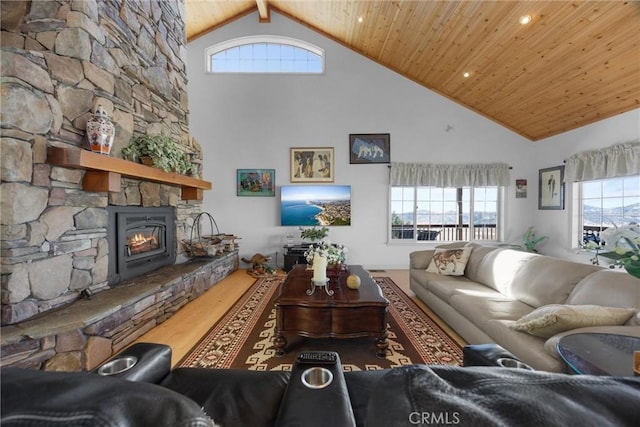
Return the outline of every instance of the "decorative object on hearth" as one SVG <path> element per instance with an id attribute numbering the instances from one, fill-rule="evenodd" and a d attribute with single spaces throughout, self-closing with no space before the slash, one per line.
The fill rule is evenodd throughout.
<path id="1" fill-rule="evenodd" d="M 595 264 L 598 264 L 598 255 L 607 258 L 613 261 L 610 266 L 612 268 L 618 267 L 623 268 L 630 274 L 636 278 L 640 278 L 640 225 L 636 224 L 629 224 L 629 225 L 609 227 L 600 234 L 600 238 L 605 244 L 596 249 Z M 598 252 L 603 248 L 609 250 L 606 252 Z"/>
<path id="2" fill-rule="evenodd" d="M 92 118 L 87 121 L 86 128 L 86 134 L 90 150 L 97 153 L 109 155 L 112 147 L 115 135 L 115 127 L 109 118 L 105 109 L 100 105 L 98 105 Z"/>
<path id="3" fill-rule="evenodd" d="M 248 259 L 244 257 L 240 259 L 246 263 L 253 264 L 247 271 L 248 274 L 254 277 L 265 277 L 272 276 L 276 274 L 276 270 L 268 265 L 267 264 L 272 258 L 264 255 L 260 253 L 255 253 L 252 257 Z"/>
<path id="4" fill-rule="evenodd" d="M 225 243 L 226 240 L 237 239 L 237 236 L 220 233 L 218 226 L 213 217 L 208 212 L 201 212 L 196 217 L 191 228 L 189 240 L 183 239 L 182 243 L 188 255 L 192 257 L 215 257 L 223 254 L 228 247 Z M 202 235 L 201 221 L 203 216 L 209 220 L 211 235 Z"/>
<path id="5" fill-rule="evenodd" d="M 181 174 L 188 174 L 192 172 L 193 168 L 190 160 L 190 156 L 182 149 L 178 145 L 174 140 L 169 137 L 161 135 L 140 135 L 133 138 L 128 146 L 121 151 L 125 159 L 161 169 L 167 172 L 175 172 Z"/>

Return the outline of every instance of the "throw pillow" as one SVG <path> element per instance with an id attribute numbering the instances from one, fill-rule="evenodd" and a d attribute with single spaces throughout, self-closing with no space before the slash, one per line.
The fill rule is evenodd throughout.
<path id="1" fill-rule="evenodd" d="M 435 249 L 434 254 L 426 271 L 432 273 L 443 275 L 459 276 L 463 275 L 468 260 L 472 250 L 471 246 L 466 248 L 449 249 L 443 248 Z"/>
<path id="2" fill-rule="evenodd" d="M 561 332 L 572 329 L 593 326 L 604 326 L 623 325 L 631 316 L 635 312 L 634 308 L 605 307 L 596 305 L 570 305 L 550 304 L 538 308 L 516 321 L 512 326 L 517 331 L 544 338 L 548 338 Z"/>

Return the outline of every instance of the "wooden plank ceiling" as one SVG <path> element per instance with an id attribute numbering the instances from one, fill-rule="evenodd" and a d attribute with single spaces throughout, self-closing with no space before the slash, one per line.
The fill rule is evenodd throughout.
<path id="1" fill-rule="evenodd" d="M 269 14 L 276 12 L 295 20 L 422 85 L 497 122 L 531 140 L 538 140 L 640 107 L 640 1 L 448 1 L 268 0 L 186 0 L 187 38 L 191 40 L 257 9 L 262 22 L 269 21 Z M 519 24 L 519 17 L 529 15 L 532 19 L 528 25 Z"/>

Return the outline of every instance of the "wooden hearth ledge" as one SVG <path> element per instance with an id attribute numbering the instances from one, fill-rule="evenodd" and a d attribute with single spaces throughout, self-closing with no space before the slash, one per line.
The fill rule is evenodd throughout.
<path id="1" fill-rule="evenodd" d="M 122 191 L 120 181 L 122 176 L 171 185 L 181 186 L 183 200 L 202 200 L 204 190 L 210 190 L 212 186 L 211 182 L 175 173 L 167 172 L 160 169 L 151 167 L 125 160 L 80 149 L 56 147 L 47 147 L 47 162 L 54 165 L 73 168 L 86 169 L 83 181 L 83 189 L 86 191 L 105 192 L 103 191 L 116 192 Z"/>

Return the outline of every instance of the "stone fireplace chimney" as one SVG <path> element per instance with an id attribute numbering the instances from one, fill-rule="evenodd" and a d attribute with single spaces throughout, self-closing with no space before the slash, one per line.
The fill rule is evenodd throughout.
<path id="1" fill-rule="evenodd" d="M 181 200 L 180 186 L 123 177 L 119 192 L 97 192 L 83 190 L 84 170 L 53 165 L 47 158 L 48 147 L 82 149 L 86 146 L 85 125 L 99 104 L 105 108 L 117 130 L 111 157 L 121 157 L 121 152 L 134 134 L 161 134 L 170 136 L 184 147 L 195 163 L 201 164 L 201 146 L 189 135 L 186 85 L 184 5 L 182 1 L 132 1 L 61 0 L 57 1 L 2 1 L 2 124 L 0 245 L 2 250 L 1 277 L 2 325 L 16 325 L 68 305 L 86 295 L 93 295 L 109 289 L 108 206 L 175 207 L 175 235 L 178 242 L 189 232 L 194 217 L 202 210 L 199 200 Z M 184 262 L 186 258 L 177 244 L 177 263 Z M 44 339 L 38 345 L 45 349 L 53 343 Z M 13 351 L 24 351 L 24 346 L 14 344 Z"/>

